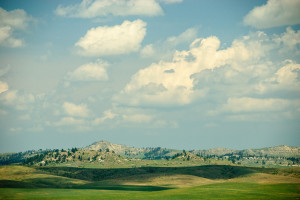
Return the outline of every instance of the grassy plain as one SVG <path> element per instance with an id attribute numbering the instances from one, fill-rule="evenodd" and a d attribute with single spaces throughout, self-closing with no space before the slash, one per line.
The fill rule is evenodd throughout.
<path id="1" fill-rule="evenodd" d="M 75 167 L 71 165 L 62 165 L 42 167 L 31 167 L 15 165 L 0 166 L 0 199 L 101 199 L 212 199 L 300 199 L 300 168 L 267 168 L 251 167 L 228 165 L 197 165 L 189 161 L 179 163 L 175 166 L 163 164 L 167 161 L 155 161 L 130 167 L 123 166 L 110 168 L 101 166 L 87 166 Z"/>

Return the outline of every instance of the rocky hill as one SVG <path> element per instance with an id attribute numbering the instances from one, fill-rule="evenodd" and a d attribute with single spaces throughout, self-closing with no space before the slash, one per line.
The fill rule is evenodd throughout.
<path id="1" fill-rule="evenodd" d="M 299 158 L 300 156 L 300 147 L 294 147 L 283 145 L 282 146 L 270 147 L 263 148 L 259 149 L 252 149 L 238 150 L 234 150 L 223 148 L 216 148 L 205 150 L 194 150 L 189 152 L 202 156 L 210 156 L 214 155 L 219 156 L 232 155 L 234 154 L 244 156 L 256 156 L 261 157 L 259 156 L 279 157 L 287 157 L 285 158 L 295 157 Z"/>
<path id="2" fill-rule="evenodd" d="M 270 156 L 285 157 L 300 157 L 300 147 L 294 147 L 283 145 L 281 146 L 271 147 L 259 149 L 252 149 L 252 152 L 256 155 Z"/>
<path id="3" fill-rule="evenodd" d="M 138 156 L 144 153 L 144 150 L 142 149 L 136 148 L 118 144 L 114 144 L 107 141 L 102 140 L 98 142 L 96 142 L 84 148 L 82 148 L 82 150 L 87 151 L 109 151 L 117 153 L 115 154 L 123 155 L 134 156 Z"/>
<path id="4" fill-rule="evenodd" d="M 46 150 L 30 151 L 15 153 L 8 153 L 0 154 L 0 165 L 15 163 L 38 164 L 43 165 L 49 163 L 64 163 L 69 162 L 73 163 L 88 162 L 99 163 L 105 160 L 113 163 L 122 162 L 127 159 L 134 159 L 157 160 L 163 159 L 168 160 L 180 160 L 185 161 L 194 160 L 209 160 L 207 159 L 222 161 L 226 160 L 235 163 L 245 165 L 269 165 L 296 166 L 300 165 L 300 147 L 281 146 L 256 149 L 234 150 L 223 148 L 216 148 L 205 150 L 194 150 L 190 151 L 169 149 L 160 147 L 142 148 L 136 148 L 123 145 L 110 143 L 110 142 L 101 140 L 90 145 L 84 148 L 74 148 L 66 150 L 60 150 L 56 149 L 52 150 Z"/>
<path id="5" fill-rule="evenodd" d="M 77 148 L 73 148 L 70 150 L 57 150 L 59 149 L 49 151 L 45 151 L 42 153 L 38 155 L 28 158 L 24 161 L 24 164 L 33 165 L 37 165 L 42 166 L 54 164 L 72 164 L 72 166 L 80 166 L 78 165 L 89 163 L 104 164 L 113 165 L 111 164 L 126 162 L 128 159 L 117 154 L 113 152 L 103 151 L 94 151 L 86 150 L 88 151 L 78 150 Z"/>
<path id="6" fill-rule="evenodd" d="M 118 144 L 114 144 L 107 141 L 102 140 L 98 142 L 96 142 L 84 148 L 82 148 L 82 150 L 87 151 L 109 151 L 114 152 L 117 154 L 131 158 L 149 159 L 153 159 L 170 158 L 176 154 L 177 153 L 182 152 L 181 150 L 177 150 L 169 149 L 158 147 L 152 148 L 154 147 L 148 148 L 136 148 Z"/>

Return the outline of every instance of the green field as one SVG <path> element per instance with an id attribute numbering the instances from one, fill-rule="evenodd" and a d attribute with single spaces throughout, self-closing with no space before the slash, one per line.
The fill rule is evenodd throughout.
<path id="1" fill-rule="evenodd" d="M 187 162 L 185 166 L 168 167 L 162 166 L 156 166 L 124 168 L 98 168 L 58 166 L 38 167 L 32 167 L 13 165 L 0 166 L 0 199 L 111 199 L 300 199 L 300 168 L 258 168 L 241 166 L 223 165 L 211 165 L 189 166 Z"/>
<path id="2" fill-rule="evenodd" d="M 98 198 L 105 199 L 299 199 L 299 185 L 295 184 L 268 184 L 240 183 L 220 183 L 218 184 L 213 184 L 186 188 L 174 189 L 168 189 L 160 191 L 156 191 L 156 188 L 152 188 L 150 187 L 146 188 L 139 186 L 114 187 L 95 189 L 57 189 L 49 188 L 45 189 L 37 188 L 22 189 L 18 188 L 0 188 L 1 198 L 6 199 L 100 199 Z"/>

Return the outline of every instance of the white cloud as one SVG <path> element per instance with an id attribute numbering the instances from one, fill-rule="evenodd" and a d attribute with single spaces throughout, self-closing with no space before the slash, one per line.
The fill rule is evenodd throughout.
<path id="1" fill-rule="evenodd" d="M 180 3 L 184 1 L 182 0 L 157 0 L 160 2 L 164 2 L 163 3 L 167 4 Z"/>
<path id="2" fill-rule="evenodd" d="M 103 117 L 97 118 L 94 120 L 93 120 L 92 124 L 94 125 L 98 125 L 102 123 L 106 120 L 108 119 L 112 119 L 116 117 L 118 115 L 114 113 L 110 110 L 107 110 L 103 112 Z"/>
<path id="3" fill-rule="evenodd" d="M 143 128 L 147 127 L 148 128 L 160 128 L 165 127 L 174 128 L 178 126 L 176 122 L 168 120 L 166 120 L 164 116 L 160 116 L 158 113 L 154 112 L 153 111 L 152 109 L 138 108 L 123 106 L 116 106 L 115 104 L 111 110 L 107 110 L 103 112 L 103 116 L 96 119 L 92 121 L 92 125 L 96 126 L 99 125 L 104 125 L 102 124 L 108 120 L 105 124 L 105 126 L 113 127 L 117 126 L 122 127 L 135 127 L 139 126 Z M 110 120 L 108 119 L 113 119 L 115 120 Z"/>
<path id="4" fill-rule="evenodd" d="M 291 86 L 298 87 L 299 89 L 300 85 L 300 76 L 299 78 L 300 70 L 300 64 L 291 63 L 281 68 L 275 73 L 276 79 L 276 81 L 280 84 L 285 84 L 291 87 Z"/>
<path id="5" fill-rule="evenodd" d="M 108 67 L 108 63 L 99 60 L 95 63 L 89 63 L 81 66 L 72 72 L 68 74 L 68 79 L 74 81 L 104 81 L 108 80 L 108 76 L 106 70 L 107 65 Z"/>
<path id="6" fill-rule="evenodd" d="M 151 57 L 155 54 L 155 50 L 154 49 L 153 44 L 148 44 L 150 45 L 147 45 L 142 49 L 140 53 L 142 57 Z"/>
<path id="7" fill-rule="evenodd" d="M 90 128 L 88 121 L 82 119 L 78 119 L 73 117 L 63 117 L 58 121 L 53 123 L 49 122 L 48 121 L 47 125 L 52 126 L 58 127 L 58 130 L 61 131 L 69 131 L 84 132 L 89 131 L 91 130 L 91 126 Z"/>
<path id="8" fill-rule="evenodd" d="M 197 36 L 197 29 L 195 28 L 190 28 L 177 36 L 173 36 L 168 38 L 164 41 L 159 41 L 153 44 L 146 45 L 141 51 L 140 53 L 141 57 L 147 58 L 148 57 L 152 57 L 150 58 L 156 57 L 160 59 L 164 59 L 165 60 L 171 58 L 174 53 L 177 46 L 184 44 L 190 44 Z"/>
<path id="9" fill-rule="evenodd" d="M 79 48 L 79 53 L 86 56 L 100 56 L 111 55 L 126 54 L 137 51 L 140 47 L 140 43 L 141 43 L 146 33 L 146 23 L 141 20 L 136 20 L 132 22 L 126 20 L 120 25 L 116 25 L 111 27 L 105 26 L 101 26 L 91 29 L 74 45 Z"/>
<path id="10" fill-rule="evenodd" d="M 8 90 L 8 91 L 1 93 L 0 100 L 1 98 L 2 103 L 6 105 L 11 106 L 18 110 L 24 110 L 29 109 L 29 105 L 33 104 L 35 101 L 35 96 L 31 94 L 25 93 L 21 93 L 16 90 Z"/>
<path id="11" fill-rule="evenodd" d="M 278 92 L 276 93 L 284 92 L 288 92 L 294 94 L 292 95 L 300 94 L 300 64 L 294 63 L 293 61 L 287 60 L 288 64 L 286 64 L 282 67 L 277 70 L 271 77 L 267 79 L 260 85 L 263 92 Z"/>
<path id="12" fill-rule="evenodd" d="M 176 36 L 169 37 L 166 42 L 170 45 L 173 46 L 177 46 L 178 44 L 190 42 L 196 38 L 197 34 L 197 29 L 195 28 L 190 28 L 188 29 L 179 35 L 175 37 Z"/>
<path id="13" fill-rule="evenodd" d="M 287 117 L 284 117 L 284 114 L 280 116 L 276 115 L 275 116 L 273 112 L 271 115 L 268 113 L 241 113 L 243 114 L 238 113 L 236 114 L 229 114 L 223 119 L 226 121 L 241 121 L 250 122 L 248 121 L 255 122 L 266 122 L 275 121 L 279 121 Z"/>
<path id="14" fill-rule="evenodd" d="M 78 105 L 72 103 L 66 102 L 64 102 L 63 107 L 64 110 L 66 114 L 70 115 L 70 116 L 87 117 L 89 113 L 89 111 L 86 104 L 82 104 Z"/>
<path id="15" fill-rule="evenodd" d="M 24 45 L 24 42 L 20 39 L 16 39 L 12 37 L 13 31 L 12 27 L 8 26 L 0 26 L 0 44 L 4 46 L 13 47 L 11 48 L 20 47 Z"/>
<path id="16" fill-rule="evenodd" d="M 264 54 L 264 49 L 260 41 L 261 41 L 261 37 L 265 37 L 264 33 L 259 32 L 251 37 L 259 38 L 260 40 L 253 40 L 249 37 L 234 41 L 231 47 L 223 50 L 219 50 L 220 42 L 218 38 L 213 36 L 206 38 L 201 38 L 194 40 L 190 46 L 190 50 L 186 51 L 175 51 L 172 62 L 166 62 L 162 61 L 152 64 L 148 67 L 139 71 L 134 75 L 132 76 L 131 80 L 121 92 L 112 99 L 118 102 L 133 106 L 145 105 L 166 106 L 182 105 L 189 104 L 198 99 L 205 96 L 207 91 L 210 88 L 195 89 L 195 81 L 193 75 L 197 74 L 204 70 L 214 70 L 223 66 L 230 65 L 235 71 L 239 72 L 243 66 L 249 62 L 254 62 L 261 58 Z"/>
<path id="17" fill-rule="evenodd" d="M 269 98 L 264 98 L 242 97 L 232 97 L 227 100 L 227 102 L 213 110 L 208 111 L 209 116 L 224 115 L 224 120 L 237 121 L 280 121 L 284 119 L 293 119 L 300 118 L 300 99 L 291 99 Z"/>
<path id="18" fill-rule="evenodd" d="M 300 117 L 300 70 L 299 57 L 297 53 L 299 49 L 298 30 L 297 32 L 288 27 L 282 35 L 268 35 L 260 30 L 256 32 L 240 38 L 233 41 L 231 46 L 224 49 L 220 49 L 220 42 L 217 37 L 199 38 L 194 40 L 191 44 L 189 50 L 175 51 L 172 61 L 160 61 L 140 70 L 132 76 L 129 82 L 113 99 L 116 103 L 128 105 L 136 107 L 153 108 L 173 106 L 191 105 L 196 107 L 204 113 L 213 118 L 217 115 L 223 115 L 224 119 L 231 120 L 249 120 L 251 121 L 292 119 Z M 155 45 L 150 45 L 148 50 L 151 54 L 155 50 Z M 294 58 L 291 60 L 284 60 L 287 58 Z"/>
<path id="19" fill-rule="evenodd" d="M 296 49 L 296 47 L 299 43 L 300 45 L 300 31 L 295 31 L 289 27 L 288 26 L 285 33 L 283 33 L 281 37 L 279 36 L 273 39 L 279 43 L 283 43 L 284 46 L 290 50 L 291 49 Z"/>
<path id="20" fill-rule="evenodd" d="M 0 94 L 8 90 L 8 84 L 5 82 L 0 81 Z"/>
<path id="21" fill-rule="evenodd" d="M 157 64 L 154 64 L 149 67 L 145 69 L 141 70 L 134 75 L 131 80 L 121 92 L 120 94 L 115 96 L 113 100 L 133 106 L 146 105 L 151 105 L 172 106 L 178 104 L 186 104 L 190 103 L 193 95 L 192 86 L 192 81 L 189 77 L 190 74 L 187 68 L 186 70 L 182 69 L 186 67 L 184 64 L 180 68 L 176 65 L 172 63 L 161 63 Z M 173 73 L 165 73 L 164 71 L 172 69 L 176 71 Z"/>
<path id="22" fill-rule="evenodd" d="M 11 11 L 7 11 L 0 7 L 0 45 L 9 47 L 13 48 L 17 47 L 21 47 L 25 45 L 23 40 L 22 39 L 18 39 L 14 37 L 14 32 L 19 30 L 23 30 L 27 28 L 29 22 L 33 20 L 32 17 L 28 16 L 26 12 L 24 10 L 20 9 L 13 10 Z"/>
<path id="23" fill-rule="evenodd" d="M 300 24 L 300 1 L 296 0 L 268 0 L 267 4 L 257 7 L 256 7 L 247 14 L 244 19 L 244 24 L 252 26 L 256 28 L 268 28 L 281 26 L 290 25 Z"/>
<path id="24" fill-rule="evenodd" d="M 120 16 L 140 15 L 149 16 L 162 15 L 163 11 L 159 5 L 155 0 L 112 0 L 82 0 L 82 2 L 74 5 L 66 6 L 59 5 L 55 11 L 56 15 L 63 16 L 81 18 L 89 18 L 109 16 L 109 15 Z"/>
<path id="25" fill-rule="evenodd" d="M 17 99 L 17 91 L 15 90 L 11 90 L 13 91 L 9 91 L 6 93 L 5 94 L 2 99 L 6 104 L 10 104 Z"/>
<path id="26" fill-rule="evenodd" d="M 8 89 L 8 84 L 5 82 L 0 80 L 0 94 L 7 91 Z M 9 67 L 4 68 L 0 69 L 0 77 L 4 75 L 9 71 Z"/>
<path id="27" fill-rule="evenodd" d="M 290 106 L 294 104 L 298 104 L 298 106 L 300 106 L 300 102 L 283 99 L 261 99 L 255 98 L 244 97 L 240 98 L 229 98 L 226 104 L 222 106 L 221 111 L 224 112 L 232 112 L 236 113 L 243 112 L 256 112 L 275 111 L 281 111 L 286 109 Z"/>
<path id="28" fill-rule="evenodd" d="M 31 19 L 33 18 L 29 17 L 25 11 L 21 9 L 11 10 L 13 11 L 7 11 L 0 7 L 0 20 L 1 18 L 0 24 L 1 26 L 8 25 L 13 28 L 18 29 L 23 29 L 27 28 L 29 21 L 33 20 Z"/>

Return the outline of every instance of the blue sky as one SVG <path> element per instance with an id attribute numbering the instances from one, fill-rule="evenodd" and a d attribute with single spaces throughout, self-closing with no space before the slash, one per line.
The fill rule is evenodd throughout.
<path id="1" fill-rule="evenodd" d="M 0 2 L 0 152 L 14 152 L 34 149 L 82 147 L 99 140 L 106 140 L 115 143 L 138 147 L 158 146 L 182 149 L 204 149 L 218 147 L 240 149 L 282 145 L 299 146 L 300 114 L 300 26 L 299 1 L 293 0 L 282 1 L 278 0 L 259 1 L 253 0 L 204 1 L 184 0 L 90 0 L 64 1 L 9 0 Z"/>

